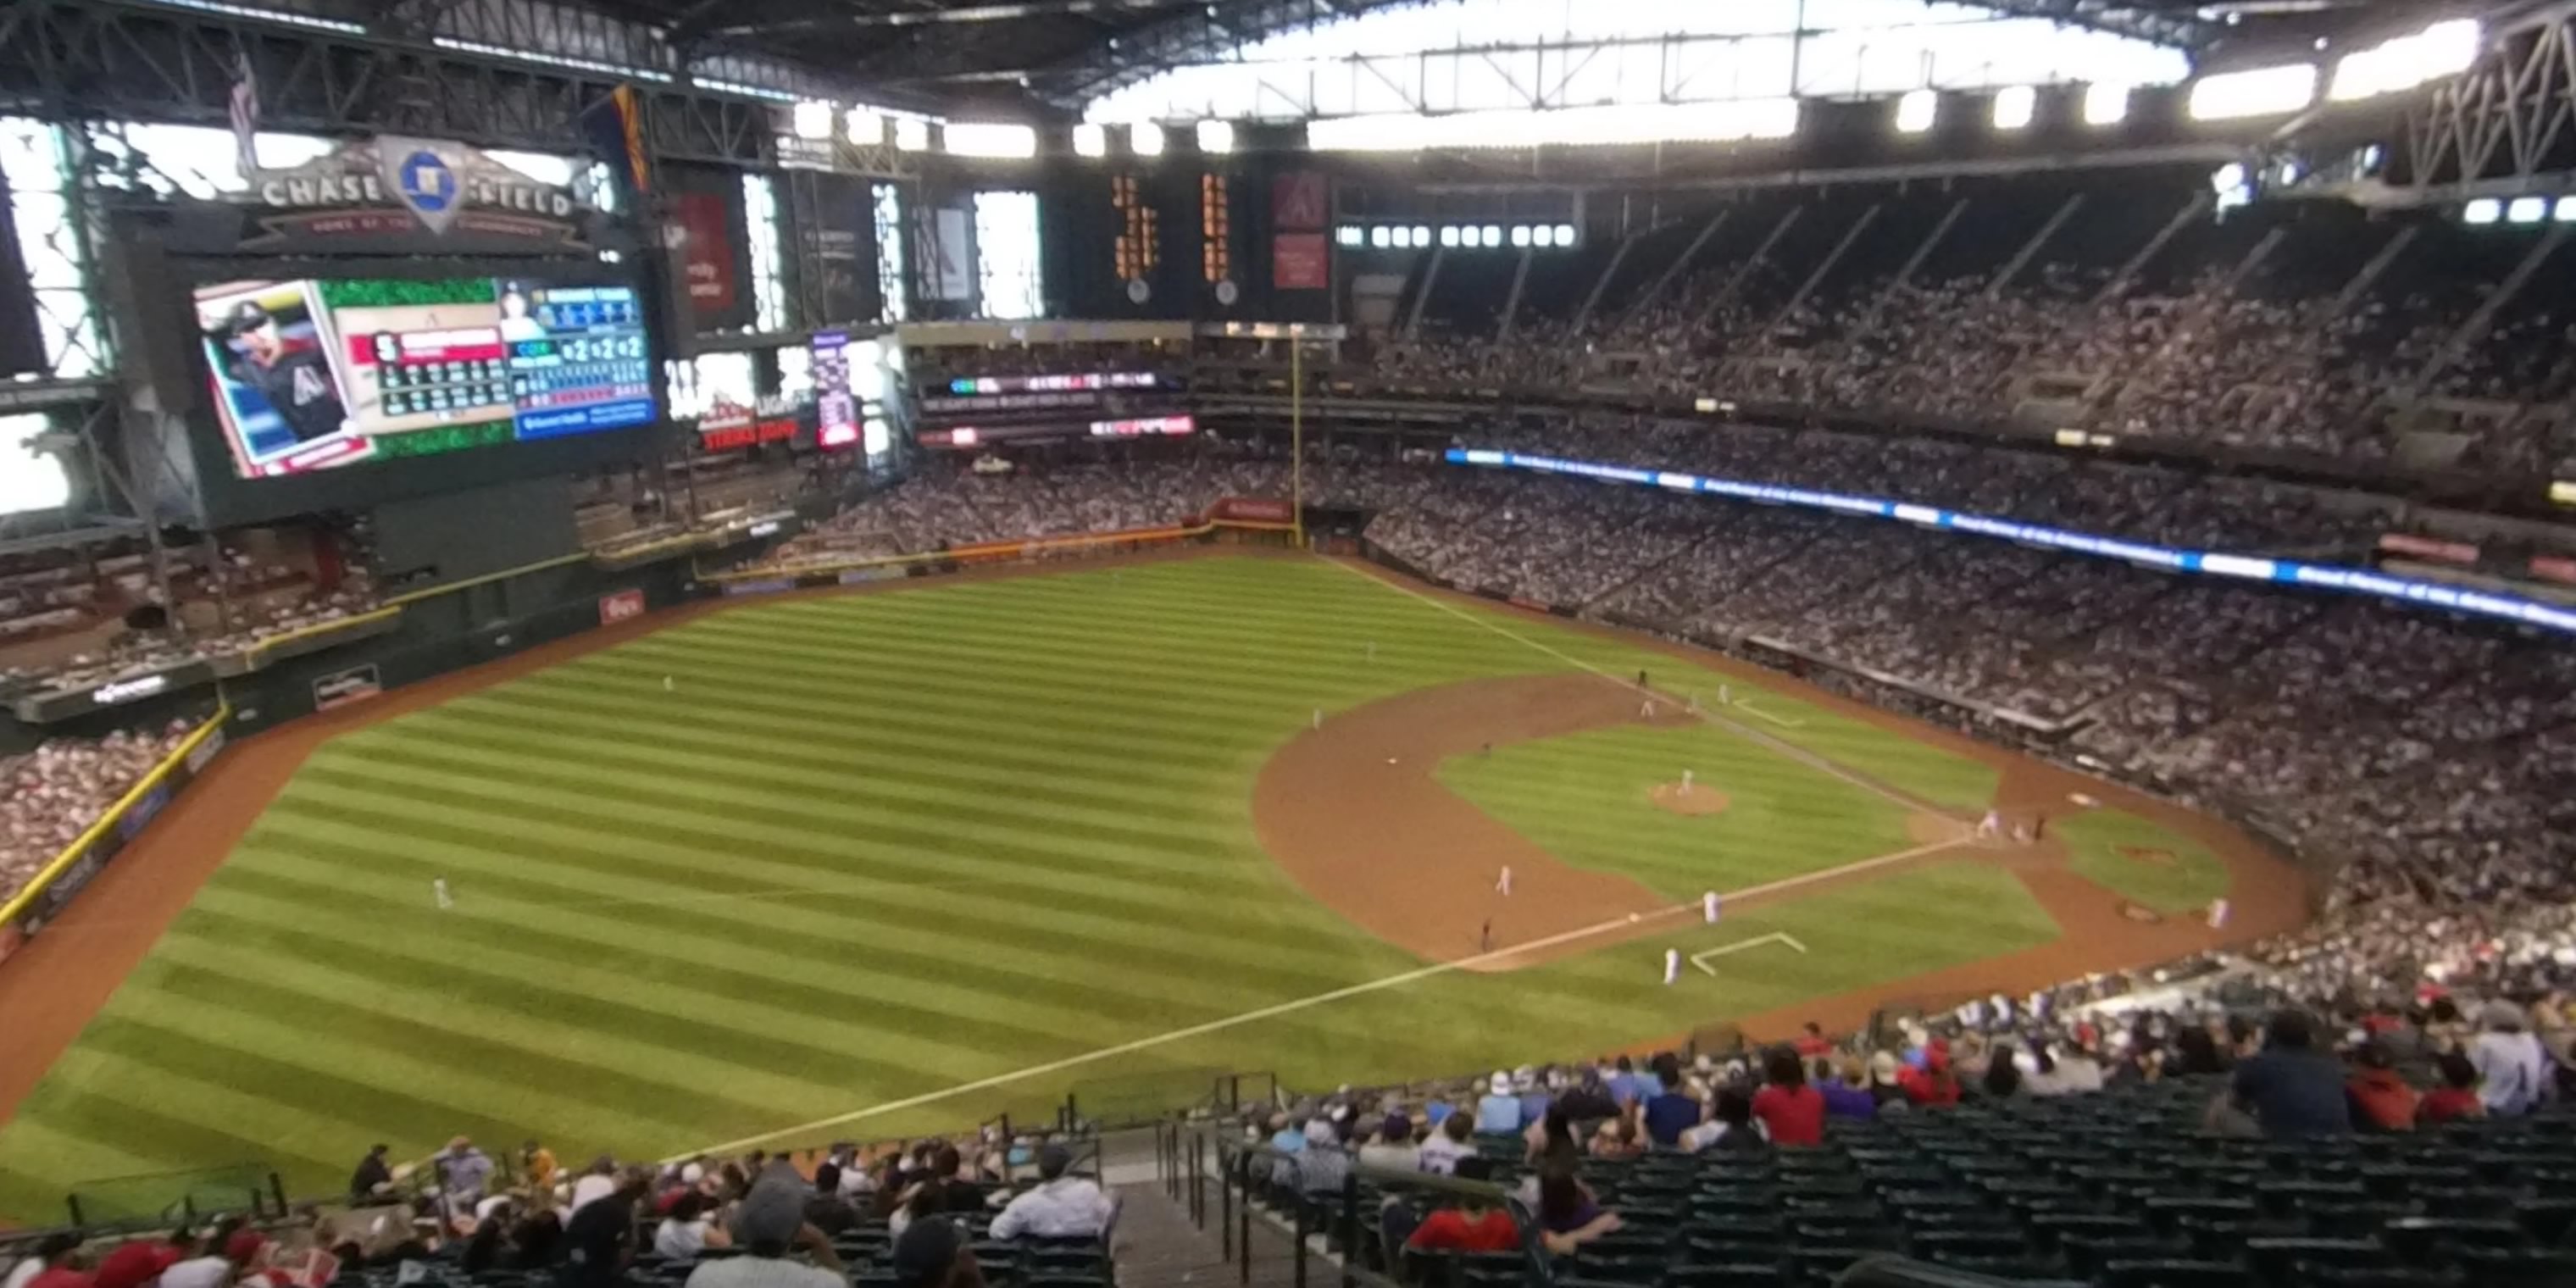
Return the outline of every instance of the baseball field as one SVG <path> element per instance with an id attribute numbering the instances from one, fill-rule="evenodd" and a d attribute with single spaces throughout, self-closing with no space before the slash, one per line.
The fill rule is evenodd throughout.
<path id="1" fill-rule="evenodd" d="M 727 603 L 453 676 L 239 742 L 0 979 L 0 1217 L 56 1220 L 64 1191 L 91 1180 L 260 1160 L 302 1192 L 330 1192 L 374 1140 L 416 1158 L 459 1131 L 496 1146 L 539 1135 L 567 1159 L 897 1137 L 1138 1087 L 1202 1087 L 1206 1070 L 1269 1071 L 1296 1087 L 1419 1077 L 1648 1046 L 1724 1018 L 1775 1035 L 1808 1018 L 1853 1025 L 1881 998 L 2031 987 L 2089 968 L 2142 963 L 2295 923 L 2300 888 L 2284 866 L 2221 825 L 1732 662 L 1423 588 L 1367 567 L 1300 555 L 1212 554 L 894 584 L 860 593 Z M 2237 916 L 2213 933 L 2198 910 L 2225 894 Z M 1975 834 L 1991 808 L 2006 835 Z"/>

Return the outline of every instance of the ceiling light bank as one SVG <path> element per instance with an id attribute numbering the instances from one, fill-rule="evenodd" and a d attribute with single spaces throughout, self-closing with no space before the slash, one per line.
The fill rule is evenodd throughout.
<path id="1" fill-rule="evenodd" d="M 2450 584 L 2388 575 L 2370 569 L 2219 552 L 2185 550 L 1892 500 L 1493 450 L 1452 448 L 1444 456 L 1449 463 L 1536 471 L 1895 520 L 2175 571 L 2320 588 L 2518 623 L 2576 637 L 2576 608 Z"/>
<path id="2" fill-rule="evenodd" d="M 2346 55 L 2337 64 L 2328 96 L 2331 101 L 2346 102 L 2410 90 L 2435 80 L 2465 72 L 2474 64 L 2483 43 L 2483 28 L 2475 19 L 2456 19 L 2433 24 L 2416 33 Z"/>
<path id="3" fill-rule="evenodd" d="M 1534 111 L 1476 111 L 1440 115 L 1378 114 L 1317 119 L 1307 123 L 1307 145 L 1313 151 L 1399 152 L 1435 149 L 1589 146 L 1696 141 L 1721 142 L 1788 138 L 1798 132 L 1800 104 L 1790 97 L 1698 104 L 1616 106 Z"/>

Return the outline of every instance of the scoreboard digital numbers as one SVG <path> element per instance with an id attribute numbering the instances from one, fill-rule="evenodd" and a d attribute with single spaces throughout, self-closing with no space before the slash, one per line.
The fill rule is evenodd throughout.
<path id="1" fill-rule="evenodd" d="M 632 286 L 568 284 L 521 277 L 436 279 L 338 279 L 221 283 L 196 290 L 196 312 L 219 417 L 240 477 L 266 477 L 506 443 L 579 435 L 647 424 L 659 415 L 652 391 L 653 351 L 638 296 Z"/>

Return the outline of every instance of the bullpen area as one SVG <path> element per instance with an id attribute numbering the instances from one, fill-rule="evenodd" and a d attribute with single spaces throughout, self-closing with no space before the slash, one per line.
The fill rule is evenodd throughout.
<path id="1" fill-rule="evenodd" d="M 2229 827 L 1717 658 L 1428 589 L 1367 566 L 1294 555 L 1207 554 L 903 583 L 813 598 L 737 602 L 452 676 L 239 742 L 0 983 L 0 1028 L 14 1032 L 0 1137 L 0 1218 L 55 1220 L 64 1192 L 93 1179 L 264 1161 L 298 1193 L 332 1193 L 371 1142 L 417 1158 L 460 1131 L 492 1146 L 540 1135 L 566 1160 L 873 1139 L 1050 1111 L 1069 1092 L 1203 1087 L 1210 1071 L 1272 1071 L 1290 1085 L 1428 1076 L 1653 1045 L 1721 1019 L 1776 1037 L 1809 1018 L 1849 1027 L 1878 1000 L 2016 990 L 2287 928 L 2302 915 L 2299 879 Z M 2204 910 L 2224 896 L 2234 916 L 2213 931 Z"/>

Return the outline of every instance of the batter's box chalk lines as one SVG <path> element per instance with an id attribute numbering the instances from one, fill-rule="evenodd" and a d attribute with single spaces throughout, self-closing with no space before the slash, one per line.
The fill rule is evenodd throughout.
<path id="1" fill-rule="evenodd" d="M 1803 955 L 1809 951 L 1803 943 L 1786 933 L 1775 932 L 1690 955 L 1688 959 L 1697 969 L 1713 977 L 1717 975 L 1716 969 L 1708 963 L 1710 959 L 1768 944 L 1776 943 L 1784 945 Z"/>
<path id="2" fill-rule="evenodd" d="M 700 1154 L 716 1155 L 736 1153 L 789 1136 L 808 1136 L 833 1128 L 1122 1056 L 1339 1001 L 1614 932 L 1629 931 L 1664 918 L 1702 915 L 1702 903 L 1694 901 L 1620 916 L 1587 926 L 1447 962 L 1442 962 L 1219 1019 L 928 1092 L 671 1156 L 663 1162 L 676 1165 Z M 1785 878 L 1721 894 L 1723 901 L 1732 902 L 1841 878 L 1959 847 L 1962 842 L 1943 842 L 1919 846 L 1837 867 Z"/>

